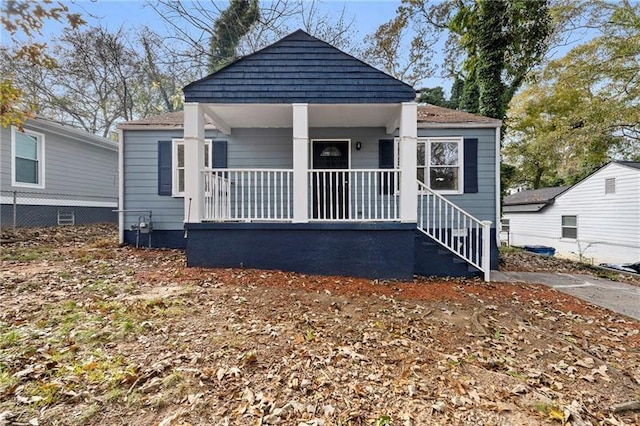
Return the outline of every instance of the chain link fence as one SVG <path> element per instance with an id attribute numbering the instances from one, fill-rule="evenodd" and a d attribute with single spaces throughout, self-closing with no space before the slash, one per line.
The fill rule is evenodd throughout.
<path id="1" fill-rule="evenodd" d="M 67 226 L 95 223 L 117 222 L 117 213 L 112 210 L 117 210 L 117 197 L 109 197 L 86 194 L 70 194 L 29 191 L 0 191 L 0 226 L 3 230 L 27 227 Z"/>

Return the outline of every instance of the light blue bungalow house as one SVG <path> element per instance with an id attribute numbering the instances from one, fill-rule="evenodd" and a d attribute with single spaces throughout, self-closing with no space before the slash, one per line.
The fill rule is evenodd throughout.
<path id="1" fill-rule="evenodd" d="M 466 276 L 481 275 L 488 281 L 491 268 L 497 266 L 496 224 L 499 211 L 499 146 L 501 121 L 417 102 L 414 88 L 299 30 L 275 43 L 185 87 L 185 110 L 121 124 L 120 129 L 120 236 L 123 243 L 185 248 L 188 266 L 278 269 L 314 274 L 410 279 L 414 275 Z"/>

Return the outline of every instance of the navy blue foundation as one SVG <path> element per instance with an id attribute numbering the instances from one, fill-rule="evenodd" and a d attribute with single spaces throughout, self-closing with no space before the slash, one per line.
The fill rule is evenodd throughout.
<path id="1" fill-rule="evenodd" d="M 321 224 L 317 223 L 305 224 L 238 224 L 202 223 L 188 225 L 187 254 L 187 265 L 201 267 L 240 267 L 264 269 L 275 269 L 310 274 L 349 276 L 369 278 L 411 280 L 413 276 L 414 268 L 413 260 L 415 237 L 415 225 L 391 223 L 379 224 L 361 223 Z"/>

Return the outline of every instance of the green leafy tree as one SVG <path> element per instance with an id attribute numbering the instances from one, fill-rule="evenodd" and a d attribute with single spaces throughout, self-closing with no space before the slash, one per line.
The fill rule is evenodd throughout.
<path id="1" fill-rule="evenodd" d="M 504 118 L 509 102 L 515 93 L 520 88 L 529 72 L 541 61 L 547 51 L 552 30 L 548 2 L 543 0 L 477 0 L 461 2 L 445 26 L 457 37 L 458 47 L 465 55 L 461 66 L 466 78 L 463 93 L 463 107 L 471 112 L 477 112 L 486 116 L 500 119 Z"/>
<path id="2" fill-rule="evenodd" d="M 602 35 L 571 50 L 566 56 L 551 62 L 536 76 L 535 81 L 513 99 L 508 119 L 509 132 L 504 149 L 505 159 L 518 168 L 518 179 L 522 184 L 535 188 L 561 183 L 572 184 L 612 159 L 635 159 L 640 157 L 640 39 L 640 4 L 625 2 L 601 5 L 604 15 Z"/>
<path id="3" fill-rule="evenodd" d="M 236 58 L 236 50 L 241 39 L 250 31 L 252 26 L 258 21 L 259 15 L 258 0 L 231 0 L 228 7 L 220 13 L 220 15 L 215 21 L 213 26 L 214 28 L 210 43 L 210 56 L 209 71 L 213 72 L 221 68 Z"/>
<path id="4" fill-rule="evenodd" d="M 368 50 L 384 52 L 385 64 L 404 64 L 410 66 L 426 60 L 427 66 L 417 67 L 413 65 L 410 83 L 432 76 L 435 70 L 433 48 L 436 43 L 445 41 L 446 57 L 443 64 L 445 74 L 455 78 L 455 94 L 452 89 L 452 103 L 454 107 L 496 118 L 503 119 L 510 100 L 523 83 L 529 72 L 540 63 L 547 51 L 553 32 L 552 16 L 547 0 L 403 0 L 395 18 L 381 26 L 370 40 L 374 47 Z M 413 32 L 412 49 L 406 55 L 397 40 L 409 27 Z M 402 78 L 405 73 L 391 73 Z M 393 71 L 392 66 L 386 65 L 384 69 Z"/>
<path id="5" fill-rule="evenodd" d="M 438 87 L 420 89 L 420 93 L 419 102 L 426 103 L 439 106 L 447 107 L 449 106 L 449 102 L 446 98 L 444 90 L 441 86 L 436 86 Z"/>

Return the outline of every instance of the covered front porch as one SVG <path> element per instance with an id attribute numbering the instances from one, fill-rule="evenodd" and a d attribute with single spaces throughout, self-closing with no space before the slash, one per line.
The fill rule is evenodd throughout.
<path id="1" fill-rule="evenodd" d="M 453 258 L 440 259 L 442 249 L 466 268 L 489 273 L 489 227 L 418 181 L 418 119 L 415 89 L 299 29 L 270 46 L 236 61 L 210 75 L 185 87 L 183 166 L 175 170 L 184 176 L 184 221 L 187 232 L 187 261 L 194 266 L 236 266 L 285 269 L 301 272 L 410 279 L 420 262 L 454 264 Z M 441 141 L 439 146 L 453 145 L 456 188 L 461 189 L 463 171 L 460 162 L 464 141 L 459 134 L 454 141 Z M 205 121 L 213 124 L 215 134 L 207 150 Z M 215 161 L 216 149 L 227 154 L 230 161 Z M 377 135 L 364 144 L 360 138 L 367 132 Z M 278 159 L 272 158 L 269 146 L 278 146 Z M 430 253 L 426 258 L 418 258 L 417 253 Z M 417 238 L 420 232 L 428 241 Z"/>
<path id="2" fill-rule="evenodd" d="M 232 105 L 189 104 L 185 109 L 184 166 L 184 210 L 188 239 L 187 248 L 189 264 L 195 266 L 274 268 L 310 273 L 330 271 L 334 274 L 410 279 L 419 263 L 438 263 L 449 265 L 445 270 L 462 274 L 472 267 L 488 276 L 490 225 L 475 218 L 417 179 L 417 123 L 415 102 L 390 105 Z M 204 121 L 213 122 L 218 133 L 215 140 L 228 139 L 230 161 L 224 167 L 210 168 L 206 164 L 217 164 L 206 154 L 216 149 L 204 138 Z M 292 167 L 281 167 L 288 160 Z M 244 125 L 264 127 L 234 127 Z M 279 161 L 273 159 L 275 150 Z"/>
<path id="3" fill-rule="evenodd" d="M 398 104 L 322 105 L 299 104 L 281 105 L 224 105 L 192 103 L 185 105 L 184 150 L 184 200 L 185 223 L 218 222 L 391 222 L 416 223 L 418 185 L 416 179 L 417 106 L 413 101 Z M 253 167 L 207 168 L 204 129 L 205 117 L 216 126 L 222 137 L 234 135 L 234 128 L 240 131 L 247 128 L 269 132 L 279 128 L 281 136 L 290 134 L 290 167 L 269 167 L 268 149 L 246 154 L 245 164 Z M 371 141 L 363 148 L 360 130 L 375 129 L 380 138 L 373 147 Z M 265 145 L 275 142 L 266 138 Z M 333 129 L 329 133 L 322 129 Z"/>

